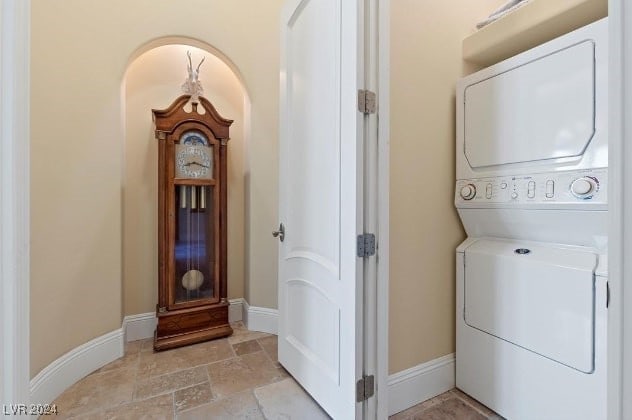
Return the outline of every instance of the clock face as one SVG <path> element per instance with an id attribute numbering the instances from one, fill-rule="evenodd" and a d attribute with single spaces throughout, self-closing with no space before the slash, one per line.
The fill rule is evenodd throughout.
<path id="1" fill-rule="evenodd" d="M 209 179 L 213 177 L 213 170 L 212 165 L 213 161 L 212 152 L 212 146 L 209 146 L 208 141 L 202 133 L 195 131 L 184 133 L 180 141 L 176 146 L 175 167 L 176 165 L 176 177 L 181 178 L 194 178 Z"/>
<path id="2" fill-rule="evenodd" d="M 180 178 L 212 178 L 212 160 L 210 154 L 210 147 L 200 146 L 178 145 L 176 155 L 176 176 Z"/>

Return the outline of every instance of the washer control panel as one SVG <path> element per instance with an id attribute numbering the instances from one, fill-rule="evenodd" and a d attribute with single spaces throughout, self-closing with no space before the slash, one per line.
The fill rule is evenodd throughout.
<path id="1" fill-rule="evenodd" d="M 515 205 L 522 204 L 526 205 L 541 204 L 607 204 L 607 168 L 599 169 L 545 173 L 487 178 L 457 180 L 456 185 L 455 203 L 459 206 L 463 205 L 468 207 L 483 204 L 498 205 Z"/>

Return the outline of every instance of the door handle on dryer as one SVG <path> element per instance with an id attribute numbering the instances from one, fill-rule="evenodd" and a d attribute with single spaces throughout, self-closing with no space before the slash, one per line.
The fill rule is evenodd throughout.
<path id="1" fill-rule="evenodd" d="M 280 223 L 278 231 L 273 231 L 272 234 L 273 237 L 278 237 L 281 242 L 283 242 L 285 237 L 285 228 L 283 224 L 284 223 Z"/>

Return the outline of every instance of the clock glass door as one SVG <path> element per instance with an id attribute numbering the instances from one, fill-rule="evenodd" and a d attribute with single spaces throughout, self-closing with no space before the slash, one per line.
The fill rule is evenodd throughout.
<path id="1" fill-rule="evenodd" d="M 174 258 L 175 262 L 175 272 L 173 289 L 174 295 L 173 303 L 178 304 L 201 299 L 211 299 L 215 297 L 217 275 L 214 231 L 215 218 L 213 192 L 213 186 L 183 185 L 176 185 L 175 203 L 176 207 L 175 240 Z"/>
<path id="2" fill-rule="evenodd" d="M 218 289 L 219 272 L 218 259 L 218 236 L 216 232 L 219 222 L 217 208 L 215 163 L 216 157 L 214 144 L 201 131 L 191 130 L 184 133 L 175 145 L 175 176 L 173 185 L 175 218 L 174 231 L 173 268 L 174 272 L 171 296 L 171 302 L 177 306 L 186 306 L 202 299 L 210 303 L 219 302 Z"/>

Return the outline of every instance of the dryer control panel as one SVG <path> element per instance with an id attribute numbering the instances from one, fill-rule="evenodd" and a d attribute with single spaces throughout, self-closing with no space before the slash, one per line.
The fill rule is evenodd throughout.
<path id="1" fill-rule="evenodd" d="M 559 206 L 573 208 L 584 208 L 607 207 L 607 168 L 587 170 L 556 172 L 457 180 L 456 184 L 455 199 L 456 206 L 461 208 L 502 207 L 538 207 L 551 208 Z"/>

